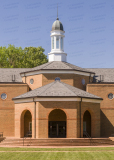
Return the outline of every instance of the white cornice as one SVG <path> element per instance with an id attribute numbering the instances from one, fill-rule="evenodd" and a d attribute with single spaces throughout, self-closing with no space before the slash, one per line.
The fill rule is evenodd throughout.
<path id="1" fill-rule="evenodd" d="M 66 37 L 64 35 L 58 34 L 53 34 L 51 35 L 50 36 L 50 37 L 57 36 Z"/>
<path id="2" fill-rule="evenodd" d="M 81 98 L 34 98 L 34 101 L 37 101 L 35 102 L 40 101 L 81 101 Z"/>
<path id="3" fill-rule="evenodd" d="M 57 52 L 57 50 L 53 50 L 53 52 L 48 53 L 48 55 L 53 54 L 58 54 L 56 55 L 61 54 L 65 54 L 67 57 L 67 53 L 66 53 L 61 50 Z"/>
<path id="4" fill-rule="evenodd" d="M 33 98 L 28 98 L 24 99 L 17 99 L 13 100 L 15 104 L 20 103 L 26 103 L 33 102 Z"/>
<path id="5" fill-rule="evenodd" d="M 66 31 L 58 30 L 52 30 L 54 31 L 50 31 L 52 35 L 53 33 L 60 34 L 64 34 L 65 32 Z"/>
<path id="6" fill-rule="evenodd" d="M 66 101 L 73 101 L 71 102 L 76 101 L 81 101 L 81 98 L 69 98 L 65 97 L 67 98 L 32 98 L 18 99 L 13 100 L 15 104 L 20 103 L 25 103 L 34 102 L 47 101 L 47 102 L 50 101 L 60 101 L 60 102 L 64 101 L 68 102 Z M 95 99 L 83 98 L 82 97 L 82 102 L 86 102 L 97 103 L 101 103 L 102 100 Z"/>
<path id="7" fill-rule="evenodd" d="M 90 76 L 90 73 L 78 71 L 74 71 L 70 70 L 72 71 L 68 70 L 64 71 L 66 70 L 40 70 L 38 71 L 37 69 L 36 71 L 32 71 L 24 73 L 19 74 L 21 75 L 21 77 L 36 75 L 41 74 L 75 74 L 87 76 Z M 91 77 L 95 76 L 93 75 L 95 74 L 91 74 Z"/>
<path id="8" fill-rule="evenodd" d="M 97 103 L 101 103 L 102 100 L 98 99 L 94 99 L 82 98 L 82 102 L 86 102 Z"/>

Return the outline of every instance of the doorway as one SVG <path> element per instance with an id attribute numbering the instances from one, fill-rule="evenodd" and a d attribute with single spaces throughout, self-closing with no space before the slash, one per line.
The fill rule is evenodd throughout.
<path id="1" fill-rule="evenodd" d="M 66 122 L 64 121 L 50 121 L 48 127 L 49 125 L 49 138 L 66 138 Z"/>
<path id="2" fill-rule="evenodd" d="M 85 111 L 83 118 L 83 137 L 91 137 L 91 115 L 89 111 Z"/>
<path id="3" fill-rule="evenodd" d="M 59 109 L 54 109 L 56 110 L 51 111 L 48 118 L 48 137 L 51 138 L 66 138 L 66 115 L 64 111 Z"/>

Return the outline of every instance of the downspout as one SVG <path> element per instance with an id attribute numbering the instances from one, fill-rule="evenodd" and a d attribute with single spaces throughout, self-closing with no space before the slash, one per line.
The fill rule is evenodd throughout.
<path id="1" fill-rule="evenodd" d="M 36 138 L 36 101 L 35 103 L 34 99 L 33 97 L 34 107 L 34 138 Z"/>
<path id="2" fill-rule="evenodd" d="M 26 84 L 26 77 L 24 72 L 25 82 Z"/>
<path id="3" fill-rule="evenodd" d="M 81 97 L 80 106 L 80 139 L 81 137 L 81 107 L 82 99 Z"/>
<path id="4" fill-rule="evenodd" d="M 90 82 L 91 79 L 91 72 L 89 78 L 89 84 L 91 81 Z"/>

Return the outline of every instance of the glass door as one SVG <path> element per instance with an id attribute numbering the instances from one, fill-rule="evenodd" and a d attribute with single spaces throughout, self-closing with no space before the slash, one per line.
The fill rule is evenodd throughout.
<path id="1" fill-rule="evenodd" d="M 61 138 L 66 138 L 66 122 L 58 122 L 58 137 Z"/>
<path id="2" fill-rule="evenodd" d="M 62 121 L 50 121 L 49 124 L 49 129 L 48 127 L 49 131 L 49 137 L 52 138 L 66 138 L 66 122 Z"/>

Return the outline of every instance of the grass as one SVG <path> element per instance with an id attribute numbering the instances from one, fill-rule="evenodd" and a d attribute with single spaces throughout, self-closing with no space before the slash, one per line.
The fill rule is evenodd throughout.
<path id="1" fill-rule="evenodd" d="M 5 151 L 5 152 L 0 152 L 0 160 L 114 160 L 114 147 L 93 147 L 93 148 L 4 148 L 2 147 L 0 148 L 0 151 Z M 68 151 L 68 152 L 56 152 L 56 151 Z M 39 152 L 29 152 L 29 151 L 39 151 Z M 21 151 L 28 151 L 28 152 L 21 152 Z M 44 152 L 40 152 L 40 151 L 44 151 Z M 49 151 L 49 152 L 45 152 L 45 151 Z M 51 151 L 55 151 L 55 152 L 51 152 Z M 15 152 L 15 151 L 18 151 L 18 152 Z M 73 152 L 73 151 L 76 151 L 76 152 Z"/>
<path id="2" fill-rule="evenodd" d="M 0 154 L 0 159 L 3 160 L 77 160 L 75 159 L 80 160 L 114 160 L 114 152 L 84 152 L 86 153 L 82 152 L 25 152 L 27 153 L 20 152 L 16 153 L 18 152 L 3 152 L 1 153 Z"/>
<path id="3" fill-rule="evenodd" d="M 0 151 L 111 151 L 109 150 L 114 151 L 114 147 L 90 147 L 92 148 L 88 147 L 82 148 L 83 147 L 79 148 L 81 147 L 77 148 L 21 148 L 17 147 L 13 148 L 12 146 L 12 148 L 8 147 L 0 147 Z"/>

